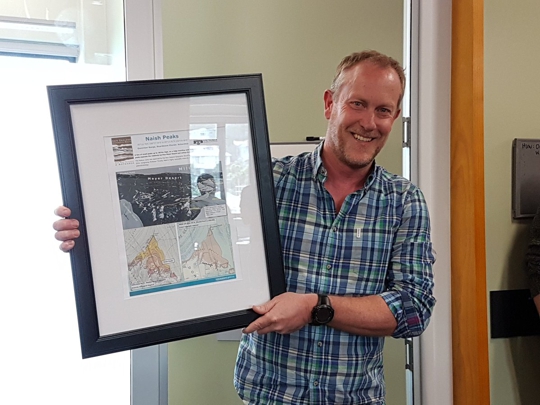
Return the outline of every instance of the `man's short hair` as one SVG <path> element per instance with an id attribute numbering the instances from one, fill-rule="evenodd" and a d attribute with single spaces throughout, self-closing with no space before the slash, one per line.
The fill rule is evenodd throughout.
<path id="1" fill-rule="evenodd" d="M 346 70 L 351 68 L 362 62 L 369 62 L 381 68 L 393 68 L 397 74 L 400 80 L 402 89 L 398 102 L 398 106 L 400 106 L 405 89 L 406 81 L 404 70 L 398 61 L 388 56 L 374 50 L 367 50 L 365 51 L 353 53 L 343 58 L 336 70 L 335 76 L 330 87 L 331 92 L 336 94 L 343 82 L 343 77 L 342 73 Z"/>
<path id="2" fill-rule="evenodd" d="M 202 173 L 204 174 L 199 175 L 197 179 L 197 183 L 201 183 L 207 180 L 213 180 L 215 183 L 215 181 L 214 177 L 210 174 L 206 173 Z"/>

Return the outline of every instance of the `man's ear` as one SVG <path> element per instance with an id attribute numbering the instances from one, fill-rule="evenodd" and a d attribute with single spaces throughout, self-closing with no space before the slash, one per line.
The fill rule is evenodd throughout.
<path id="1" fill-rule="evenodd" d="M 333 98 L 334 94 L 332 91 L 328 90 L 327 89 L 324 93 L 324 114 L 326 119 L 330 118 L 334 102 L 333 103 Z"/>

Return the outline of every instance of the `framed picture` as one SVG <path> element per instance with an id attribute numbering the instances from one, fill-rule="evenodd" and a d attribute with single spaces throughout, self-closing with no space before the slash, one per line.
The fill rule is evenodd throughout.
<path id="1" fill-rule="evenodd" d="M 95 356 L 244 327 L 258 316 L 250 307 L 263 303 L 285 290 L 261 75 L 230 76 L 113 83 L 49 86 L 48 90 L 64 203 L 80 222 L 81 235 L 71 253 L 71 261 L 83 359 Z"/>

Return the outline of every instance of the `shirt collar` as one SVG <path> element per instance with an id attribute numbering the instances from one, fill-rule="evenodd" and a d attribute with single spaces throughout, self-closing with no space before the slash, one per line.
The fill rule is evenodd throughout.
<path id="1" fill-rule="evenodd" d="M 326 178 L 327 173 L 325 168 L 324 168 L 321 156 L 322 149 L 324 144 L 323 140 L 315 149 L 312 154 L 312 156 L 313 178 L 316 179 L 319 173 L 322 177 L 321 180 Z"/>
<path id="2" fill-rule="evenodd" d="M 313 173 L 313 179 L 316 180 L 318 179 L 322 182 L 326 181 L 327 171 L 324 167 L 321 156 L 324 140 L 314 150 L 311 157 L 312 161 Z M 370 188 L 375 181 L 375 180 L 379 175 L 381 168 L 375 161 L 366 181 L 363 188 L 364 190 Z"/>

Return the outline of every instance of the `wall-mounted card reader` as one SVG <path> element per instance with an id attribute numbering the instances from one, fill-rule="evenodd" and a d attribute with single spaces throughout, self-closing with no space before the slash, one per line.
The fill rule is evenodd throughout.
<path id="1" fill-rule="evenodd" d="M 513 218 L 517 219 L 522 218 L 533 217 L 540 205 L 540 139 L 513 139 L 513 155 L 512 204 Z"/>

